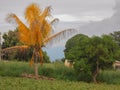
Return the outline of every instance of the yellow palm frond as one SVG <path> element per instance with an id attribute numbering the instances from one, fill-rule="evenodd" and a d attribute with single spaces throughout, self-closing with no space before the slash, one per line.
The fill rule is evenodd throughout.
<path id="1" fill-rule="evenodd" d="M 50 14 L 51 8 L 51 6 L 47 6 L 49 7 L 46 7 L 41 16 L 41 18 L 42 18 L 52 15 Z"/>
<path id="2" fill-rule="evenodd" d="M 39 19 L 41 23 L 40 25 L 40 29 L 44 39 L 45 38 L 49 35 L 49 34 L 51 31 L 51 25 L 47 22 L 46 17 L 49 16 L 50 16 L 50 12 L 51 8 L 49 5 L 48 7 L 46 7 L 42 14 L 39 16 Z"/>
<path id="3" fill-rule="evenodd" d="M 50 34 L 52 30 L 52 28 L 50 24 L 45 20 L 43 20 L 42 27 L 41 28 L 41 32 L 43 36 L 43 38 L 47 38 Z"/>
<path id="4" fill-rule="evenodd" d="M 31 24 L 33 21 L 38 20 L 41 13 L 41 11 L 38 5 L 34 3 L 30 5 L 26 8 L 25 14 L 25 18 L 26 18 L 28 23 Z"/>
<path id="5" fill-rule="evenodd" d="M 29 28 L 27 28 L 27 26 L 14 14 L 9 14 L 7 18 L 8 23 L 9 22 L 12 22 L 14 20 L 17 25 L 19 33 L 19 37 L 20 41 L 26 44 L 26 43 L 30 43 L 29 40 Z"/>
<path id="6" fill-rule="evenodd" d="M 56 24 L 56 23 L 60 21 L 58 20 L 60 19 L 56 18 L 54 19 L 49 23 L 52 25 Z"/>
<path id="7" fill-rule="evenodd" d="M 30 37 L 30 40 L 31 40 L 31 45 L 39 44 L 42 45 L 43 37 L 41 31 L 40 31 L 40 26 L 39 26 L 39 23 L 36 23 L 36 24 L 32 24 L 31 28 L 30 28 L 31 30 L 30 30 L 30 35 L 31 37 Z M 34 22 L 35 23 L 35 22 Z"/>

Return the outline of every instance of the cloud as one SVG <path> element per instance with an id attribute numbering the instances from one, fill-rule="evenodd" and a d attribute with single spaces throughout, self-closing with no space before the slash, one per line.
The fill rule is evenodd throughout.
<path id="1" fill-rule="evenodd" d="M 113 33 L 111 32 L 120 30 L 120 1 L 116 0 L 116 4 L 114 9 L 115 11 L 113 15 L 111 17 L 103 19 L 102 21 L 94 21 L 96 22 L 93 21 L 86 25 L 82 26 L 80 26 L 79 31 L 83 33 L 91 36 L 94 35 L 99 35 Z"/>
<path id="2" fill-rule="evenodd" d="M 62 21 L 65 22 L 70 22 L 79 21 L 79 18 L 78 18 L 74 16 L 65 14 L 60 14 L 62 15 L 54 15 L 55 18 L 59 18 L 61 22 Z"/>
<path id="3" fill-rule="evenodd" d="M 54 15 L 55 18 L 59 18 L 61 20 L 59 21 L 66 22 L 73 22 L 77 21 L 82 22 L 95 21 L 99 21 L 103 19 L 103 17 L 90 15 L 86 15 L 76 16 L 66 14 L 63 14 L 59 15 Z"/>

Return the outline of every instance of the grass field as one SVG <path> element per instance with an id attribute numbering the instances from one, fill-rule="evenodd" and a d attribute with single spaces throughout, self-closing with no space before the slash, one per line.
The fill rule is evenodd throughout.
<path id="1" fill-rule="evenodd" d="M 120 85 L 115 85 L 99 84 L 88 83 L 80 82 L 73 82 L 69 81 L 57 80 L 49 81 L 51 80 L 42 80 L 28 79 L 24 78 L 10 77 L 0 77 L 0 90 L 120 90 Z"/>
<path id="2" fill-rule="evenodd" d="M 71 68 L 64 67 L 63 63 L 59 63 L 45 64 L 41 67 L 40 65 L 39 68 L 39 74 L 42 75 L 49 77 L 52 77 L 56 79 L 52 81 L 50 80 L 39 80 L 24 78 L 20 76 L 23 73 L 34 73 L 34 69 L 33 67 L 29 67 L 29 63 L 23 62 L 0 62 L 0 90 L 120 90 L 120 71 L 113 71 L 115 70 L 107 71 L 102 71 L 98 79 L 101 79 L 101 82 L 97 84 L 92 83 L 88 83 L 82 82 L 76 80 L 76 77 L 74 73 L 74 70 Z"/>

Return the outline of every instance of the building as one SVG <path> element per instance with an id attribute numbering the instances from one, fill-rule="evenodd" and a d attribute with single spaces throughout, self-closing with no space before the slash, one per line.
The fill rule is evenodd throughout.
<path id="1" fill-rule="evenodd" d="M 120 61 L 115 61 L 113 64 L 114 69 L 119 70 L 120 70 Z"/>

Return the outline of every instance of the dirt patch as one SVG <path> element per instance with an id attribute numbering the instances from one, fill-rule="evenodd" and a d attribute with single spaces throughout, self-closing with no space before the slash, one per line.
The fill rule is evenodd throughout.
<path id="1" fill-rule="evenodd" d="M 55 80 L 55 78 L 48 77 L 40 75 L 36 78 L 37 77 L 33 74 L 30 74 L 25 73 L 21 74 L 21 77 L 28 78 L 38 79 L 45 80 Z"/>

